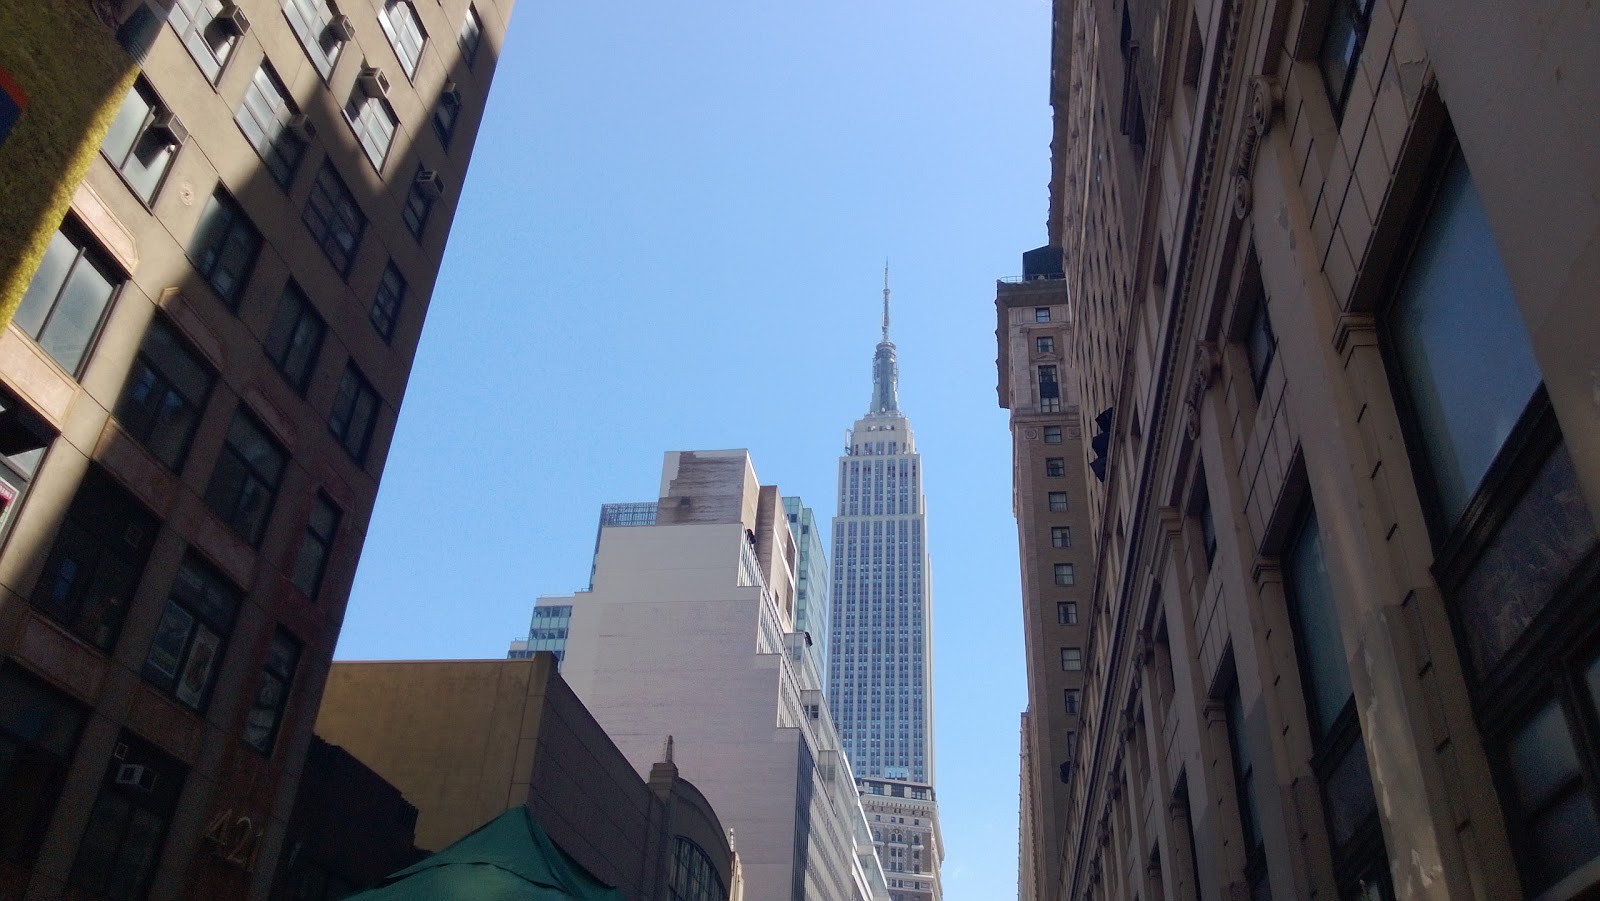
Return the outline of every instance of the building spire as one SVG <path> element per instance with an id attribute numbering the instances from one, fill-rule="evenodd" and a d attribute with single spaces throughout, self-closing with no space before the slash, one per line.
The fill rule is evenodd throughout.
<path id="1" fill-rule="evenodd" d="M 897 395 L 898 372 L 894 345 L 889 339 L 889 326 L 890 322 L 889 307 L 890 292 L 888 284 L 888 261 L 886 258 L 884 272 L 882 338 L 876 349 L 873 366 L 873 398 L 868 413 L 885 413 L 898 412 Z"/>
<path id="2" fill-rule="evenodd" d="M 890 293 L 888 277 L 889 269 L 889 263 L 886 257 L 884 269 L 883 308 L 883 319 L 882 323 L 883 341 L 888 343 L 889 339 L 890 311 Z"/>

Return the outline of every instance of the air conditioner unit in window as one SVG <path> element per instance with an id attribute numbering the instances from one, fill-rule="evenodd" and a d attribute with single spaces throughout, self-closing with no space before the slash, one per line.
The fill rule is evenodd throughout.
<path id="1" fill-rule="evenodd" d="M 114 782 L 119 785 L 126 785 L 135 787 L 145 792 L 153 791 L 157 780 L 157 772 L 142 765 L 130 764 L 123 764 L 118 767 Z"/>
<path id="2" fill-rule="evenodd" d="M 332 18 L 327 27 L 329 32 L 340 42 L 349 42 L 354 40 L 356 35 L 353 22 L 349 16 L 340 14 Z"/>
<path id="3" fill-rule="evenodd" d="M 437 171 L 423 168 L 416 174 L 415 183 L 420 192 L 432 200 L 440 199 L 444 191 L 444 183 L 441 175 Z"/>
<path id="4" fill-rule="evenodd" d="M 221 27 L 236 35 L 242 36 L 250 30 L 250 23 L 248 18 L 238 5 L 230 0 L 224 0 L 221 11 L 216 15 L 214 20 Z"/>
<path id="5" fill-rule="evenodd" d="M 390 81 L 380 68 L 363 66 L 357 79 L 357 83 L 362 92 L 371 98 L 378 99 L 386 98 L 390 88 Z"/>
<path id="6" fill-rule="evenodd" d="M 306 114 L 297 114 L 290 117 L 287 123 L 288 130 L 301 140 L 310 143 L 316 136 L 316 129 L 314 124 Z"/>
<path id="7" fill-rule="evenodd" d="M 441 99 L 445 99 L 458 106 L 462 103 L 462 94 L 456 82 L 451 81 L 444 84 L 441 93 Z"/>
<path id="8" fill-rule="evenodd" d="M 162 111 L 155 116 L 149 128 L 150 134 L 172 146 L 180 146 L 185 143 L 189 135 L 188 129 L 177 115 L 169 111 Z"/>

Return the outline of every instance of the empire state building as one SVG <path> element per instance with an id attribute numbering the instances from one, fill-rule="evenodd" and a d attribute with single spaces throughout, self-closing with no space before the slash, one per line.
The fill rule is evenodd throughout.
<path id="1" fill-rule="evenodd" d="M 837 505 L 833 525 L 832 612 L 828 671 L 830 708 L 857 779 L 867 818 L 894 897 L 908 901 L 940 898 L 939 865 L 943 855 L 934 790 L 931 589 L 921 462 L 909 422 L 898 406 L 896 346 L 889 340 L 889 292 L 886 266 L 883 294 L 883 335 L 873 357 L 871 402 L 865 415 L 855 422 L 844 455 L 839 458 Z"/>

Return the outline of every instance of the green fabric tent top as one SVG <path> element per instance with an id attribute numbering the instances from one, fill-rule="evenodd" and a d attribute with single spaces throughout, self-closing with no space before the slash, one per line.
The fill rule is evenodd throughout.
<path id="1" fill-rule="evenodd" d="M 453 844 L 415 864 L 389 875 L 379 887 L 349 897 L 348 901 L 574 901 L 623 901 L 622 893 L 596 879 L 552 841 L 525 806 L 510 809 Z"/>

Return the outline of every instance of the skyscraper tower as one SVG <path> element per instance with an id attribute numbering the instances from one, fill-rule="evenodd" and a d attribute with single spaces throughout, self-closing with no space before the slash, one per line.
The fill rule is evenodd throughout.
<path id="1" fill-rule="evenodd" d="M 855 422 L 844 455 L 840 458 L 837 506 L 833 525 L 832 616 L 828 667 L 830 707 L 855 773 L 880 857 L 896 898 L 939 899 L 939 864 L 943 853 L 932 784 L 934 776 L 931 635 L 931 589 L 920 462 L 909 422 L 898 407 L 896 346 L 889 340 L 889 289 L 886 263 L 881 340 L 874 355 L 872 397 L 867 413 Z"/>

